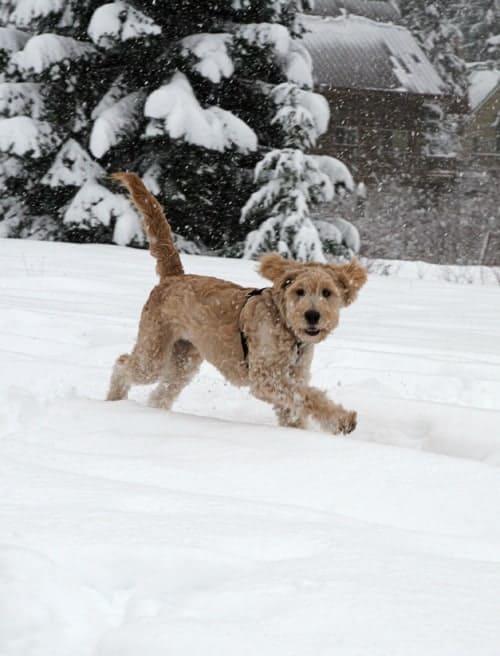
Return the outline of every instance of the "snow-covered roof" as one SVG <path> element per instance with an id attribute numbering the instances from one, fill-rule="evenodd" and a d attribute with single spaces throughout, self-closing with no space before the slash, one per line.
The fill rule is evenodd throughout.
<path id="1" fill-rule="evenodd" d="M 364 17 L 350 15 L 336 18 L 323 18 L 316 16 L 304 16 L 303 21 L 308 32 L 304 36 L 304 43 L 313 57 L 313 75 L 315 83 L 330 88 L 370 89 L 430 95 L 443 95 L 444 83 L 412 35 L 406 28 L 392 24 L 376 22 Z"/>
<path id="2" fill-rule="evenodd" d="M 311 13 L 318 16 L 330 16 L 334 17 L 347 13 L 362 16 L 379 21 L 398 21 L 400 18 L 400 14 L 396 7 L 390 2 L 379 0 L 315 0 L 313 9 Z"/>
<path id="3" fill-rule="evenodd" d="M 469 75 L 470 84 L 469 89 L 469 98 L 471 107 L 473 111 L 479 108 L 482 104 L 500 84 L 500 70 L 492 69 L 477 69 L 471 71 Z"/>

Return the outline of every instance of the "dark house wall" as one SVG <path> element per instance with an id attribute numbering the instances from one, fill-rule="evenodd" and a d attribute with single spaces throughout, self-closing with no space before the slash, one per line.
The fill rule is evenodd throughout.
<path id="1" fill-rule="evenodd" d="M 484 103 L 468 117 L 464 124 L 463 135 L 464 154 L 469 161 L 491 170 L 500 170 L 500 87 L 497 87 L 496 91 L 490 95 Z"/>
<path id="2" fill-rule="evenodd" d="M 423 155 L 424 136 L 422 127 L 423 105 L 433 99 L 422 95 L 394 92 L 340 89 L 328 90 L 319 88 L 319 92 L 327 98 L 331 109 L 331 117 L 328 131 L 321 139 L 315 152 L 335 156 L 345 162 L 351 170 L 356 180 L 370 184 L 387 175 L 402 177 L 428 176 L 432 172 L 433 162 Z"/>

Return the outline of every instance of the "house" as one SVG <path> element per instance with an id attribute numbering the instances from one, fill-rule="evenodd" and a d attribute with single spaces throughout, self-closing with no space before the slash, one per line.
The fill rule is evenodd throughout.
<path id="1" fill-rule="evenodd" d="M 469 74 L 470 85 L 469 90 L 469 99 L 471 112 L 464 122 L 462 140 L 465 159 L 472 164 L 484 168 L 500 172 L 500 70 L 474 67 Z"/>
<path id="2" fill-rule="evenodd" d="M 397 19 L 398 15 L 391 3 L 362 0 L 316 0 L 315 14 L 321 10 L 322 16 L 312 15 L 303 16 L 305 27 L 304 42 L 311 55 L 313 63 L 313 76 L 316 90 L 328 99 L 331 111 L 330 127 L 319 143 L 317 152 L 335 155 L 349 166 L 357 180 L 375 183 L 386 175 L 415 178 L 437 176 L 442 169 L 450 170 L 450 159 L 426 156 L 426 129 L 423 124 L 429 111 L 455 100 L 445 94 L 445 85 L 410 32 L 404 27 L 383 21 Z M 358 11 L 369 9 L 371 18 L 348 13 L 348 6 Z"/>

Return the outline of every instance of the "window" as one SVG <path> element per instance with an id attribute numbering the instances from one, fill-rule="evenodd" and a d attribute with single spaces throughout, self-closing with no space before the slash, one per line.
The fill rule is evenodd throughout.
<path id="1" fill-rule="evenodd" d="M 357 128 L 351 127 L 337 127 L 335 130 L 335 141 L 337 144 L 344 145 L 353 146 L 358 143 L 358 135 Z"/>

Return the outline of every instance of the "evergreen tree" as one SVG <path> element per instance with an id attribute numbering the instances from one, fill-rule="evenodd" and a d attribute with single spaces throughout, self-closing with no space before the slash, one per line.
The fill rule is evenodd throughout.
<path id="1" fill-rule="evenodd" d="M 1 234 L 136 244 L 142 244 L 144 239 L 138 215 L 120 191 L 108 183 L 107 172 L 125 169 L 138 171 L 165 206 L 174 229 L 189 239 L 199 240 L 212 249 L 242 240 L 249 227 L 239 221 L 240 210 L 253 189 L 252 170 L 268 151 L 300 142 L 300 147 L 310 146 L 325 127 L 323 100 L 311 92 L 311 61 L 300 41 L 301 26 L 298 13 L 309 0 L 145 0 L 105 2 L 101 0 L 0 0 L 0 177 L 7 191 L 2 200 Z"/>
<path id="2" fill-rule="evenodd" d="M 446 0 L 399 0 L 403 23 L 409 28 L 419 41 L 426 54 L 436 69 L 444 84 L 442 91 L 447 95 L 462 98 L 467 94 L 467 73 L 466 66 L 461 54 L 463 35 L 456 19 L 457 11 L 457 3 Z M 423 129 L 426 137 L 425 151 L 428 156 L 455 156 L 459 147 L 458 122 L 455 116 L 444 107 L 429 102 L 424 109 Z"/>

